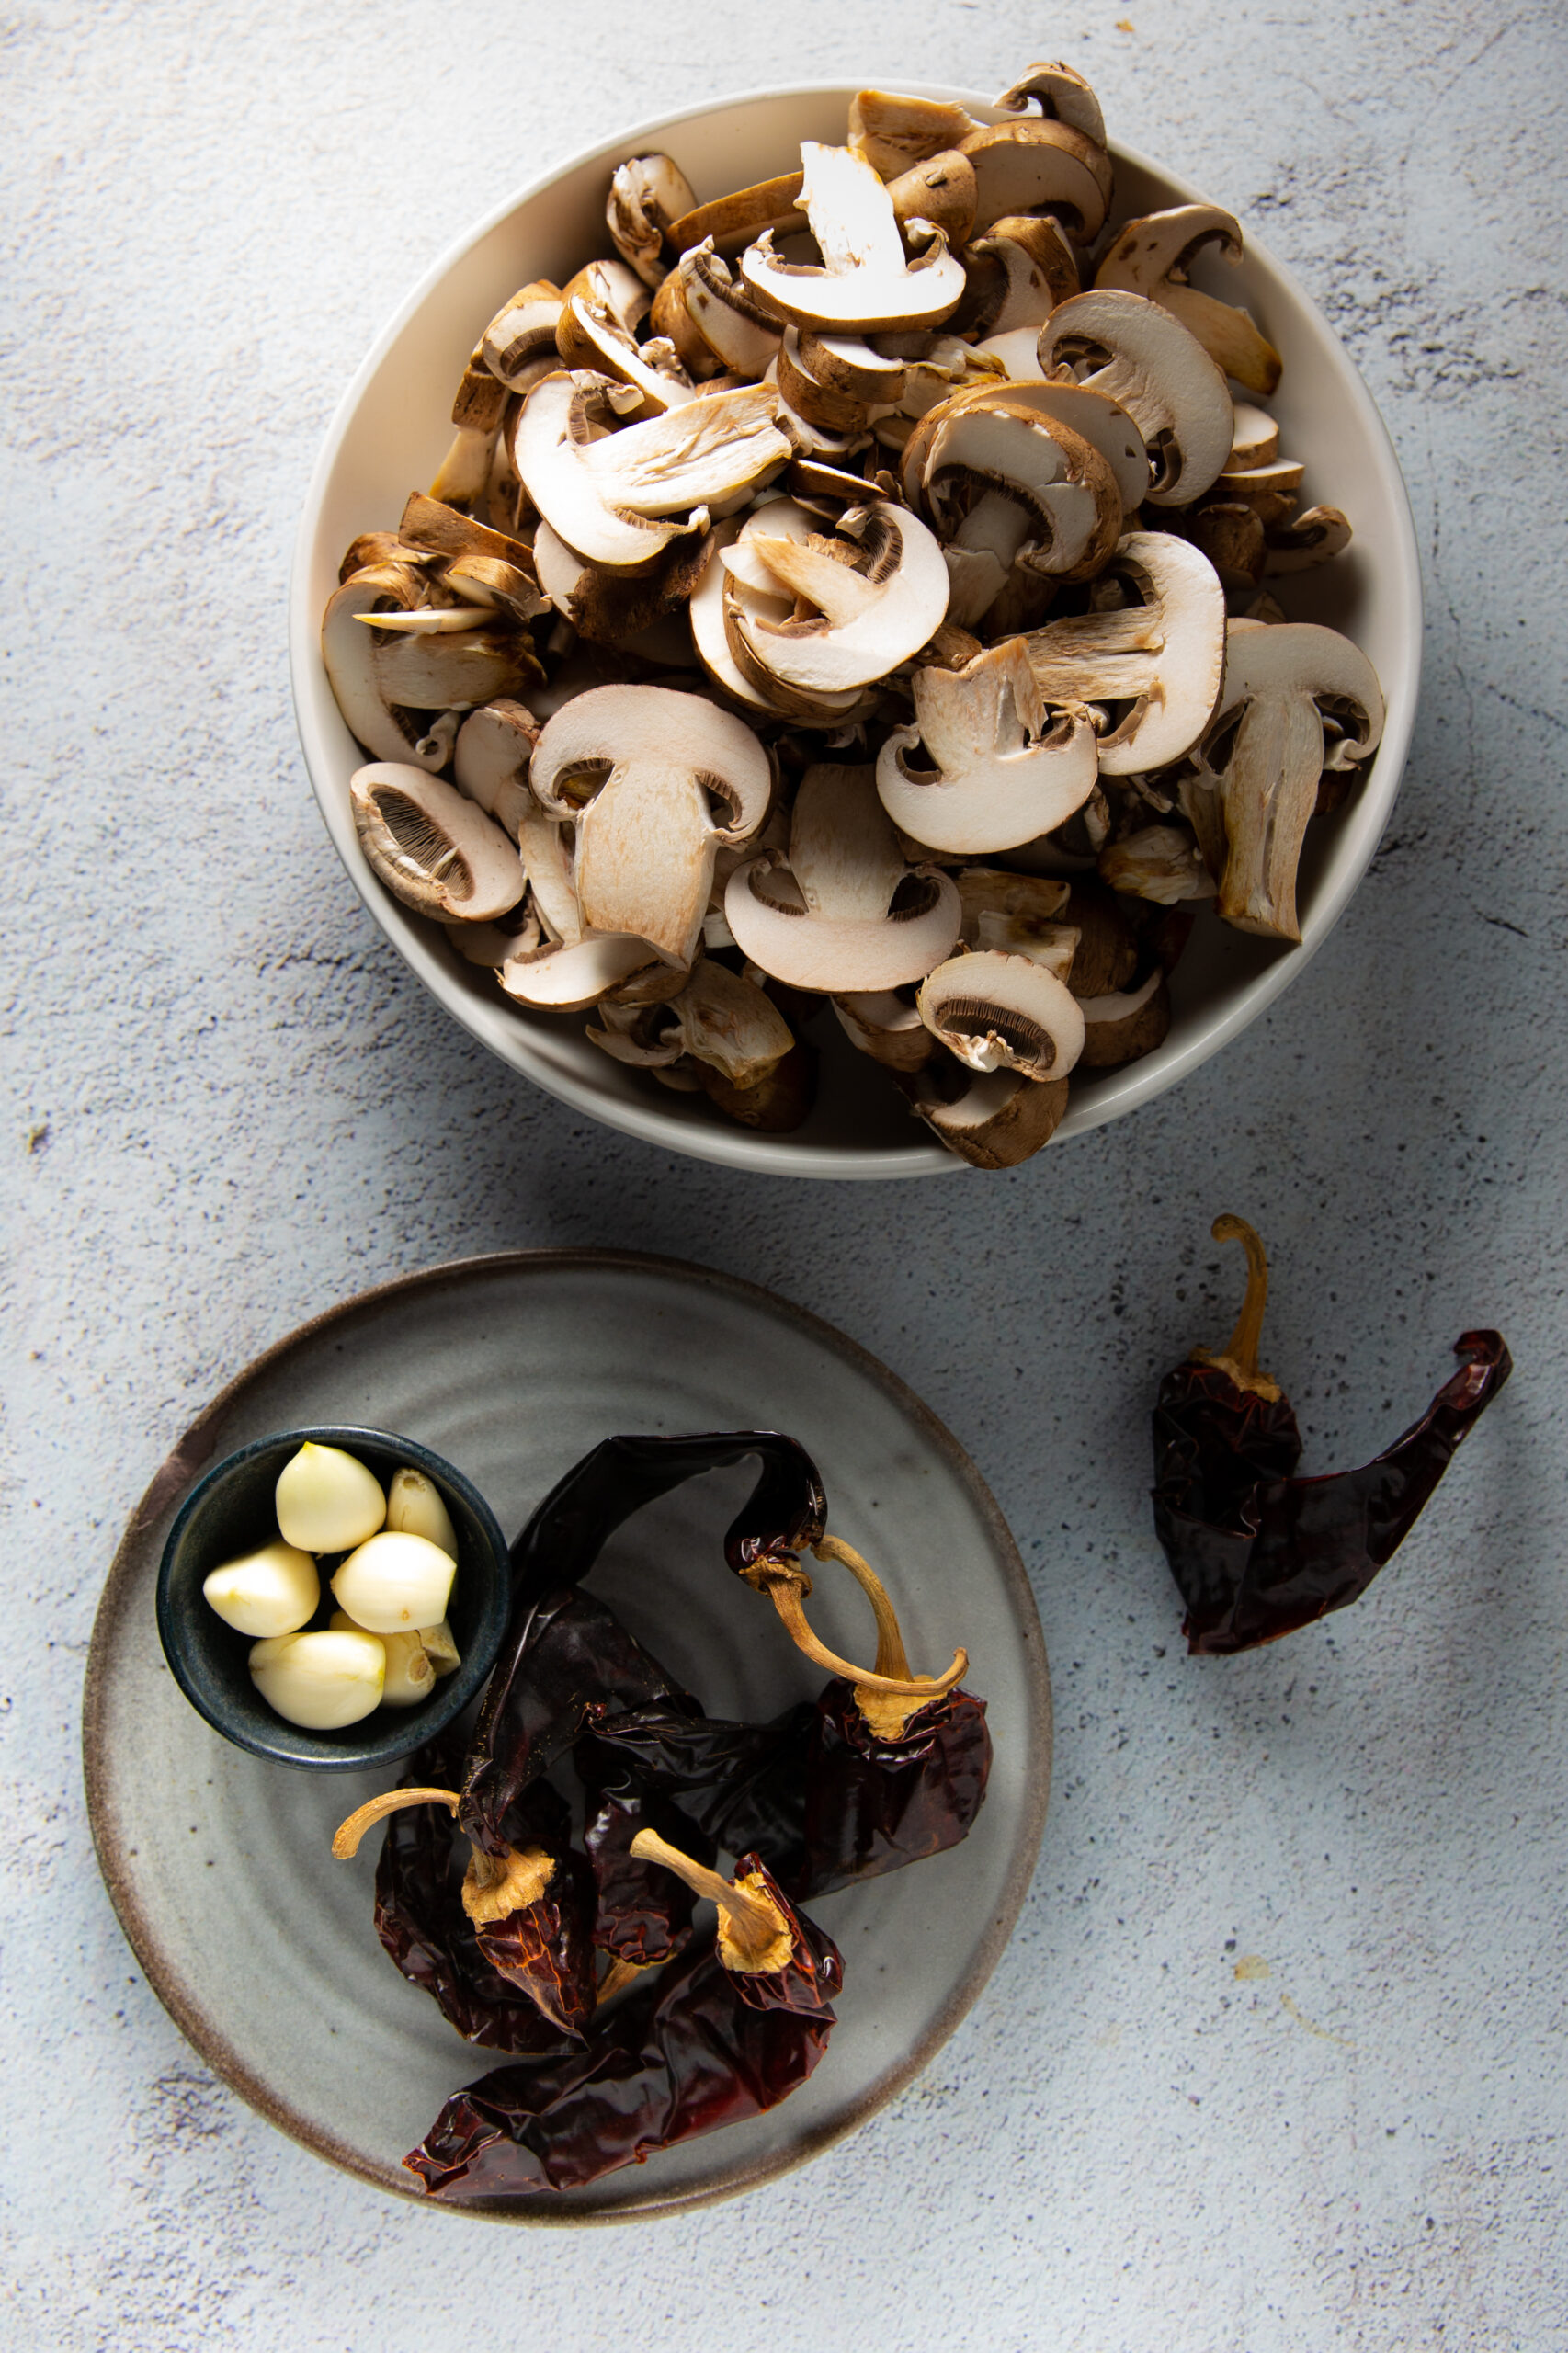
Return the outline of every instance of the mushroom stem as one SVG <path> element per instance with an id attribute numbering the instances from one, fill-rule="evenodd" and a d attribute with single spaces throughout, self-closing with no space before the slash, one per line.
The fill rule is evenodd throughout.
<path id="1" fill-rule="evenodd" d="M 1247 1286 L 1241 1311 L 1225 1349 L 1217 1353 L 1199 1348 L 1193 1351 L 1194 1359 L 1223 1370 L 1240 1388 L 1268 1400 L 1278 1400 L 1281 1393 L 1277 1384 L 1258 1368 L 1257 1355 L 1267 1295 L 1268 1268 L 1264 1246 L 1256 1232 L 1243 1219 L 1229 1212 L 1215 1219 L 1210 1230 L 1215 1241 L 1240 1240 L 1247 1259 Z"/>
<path id="2" fill-rule="evenodd" d="M 791 1947 L 789 1924 L 774 1902 L 758 1888 L 733 1881 L 699 1864 L 648 1828 L 635 1835 L 629 1849 L 633 1858 L 663 1865 L 687 1884 L 696 1893 L 714 1901 L 720 1911 L 720 1953 L 726 1965 L 747 1973 L 775 1971 L 787 1963 Z"/>
<path id="3" fill-rule="evenodd" d="M 956 1651 L 951 1664 L 940 1677 L 912 1677 L 906 1668 L 903 1675 L 885 1674 L 878 1670 L 867 1672 L 826 1648 L 812 1631 L 804 1614 L 803 1600 L 812 1584 L 802 1571 L 760 1563 L 753 1580 L 770 1599 L 796 1646 L 817 1665 L 854 1684 L 858 1702 L 862 1695 L 911 1699 L 922 1704 L 942 1696 L 961 1679 L 969 1665 L 967 1651 Z M 879 1609 L 880 1640 L 883 1621 Z"/>
<path id="4" fill-rule="evenodd" d="M 456 1816 L 461 1802 L 458 1792 L 437 1788 L 412 1787 L 384 1792 L 358 1808 L 340 1824 L 332 1840 L 332 1853 L 338 1860 L 354 1857 L 366 1832 L 380 1821 L 403 1809 L 422 1803 L 442 1803 Z"/>

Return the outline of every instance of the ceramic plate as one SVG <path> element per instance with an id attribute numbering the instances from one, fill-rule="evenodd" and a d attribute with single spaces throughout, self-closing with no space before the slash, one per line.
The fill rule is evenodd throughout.
<path id="1" fill-rule="evenodd" d="M 987 1698 L 996 1760 L 980 1823 L 957 1850 L 811 1907 L 845 1953 L 846 1985 L 828 2053 L 808 2085 L 773 2113 L 665 2153 L 585 2191 L 491 2209 L 507 2221 L 560 2222 L 642 2218 L 742 2191 L 797 2164 L 869 2117 L 928 2061 L 985 1984 L 1020 1907 L 1040 1844 L 1051 1770 L 1051 1699 L 1041 1632 L 1017 1549 L 979 1474 L 949 1432 L 892 1374 L 834 1328 L 767 1292 L 709 1270 L 629 1254 L 572 1251 L 502 1255 L 438 1268 L 353 1299 L 270 1349 L 212 1403 L 164 1465 L 132 1519 L 111 1570 L 90 1649 L 84 1725 L 88 1802 L 101 1868 L 147 1980 L 210 2065 L 272 2121 L 318 2154 L 391 2191 L 419 2197 L 402 2164 L 450 2094 L 495 2062 L 464 2043 L 381 1951 L 370 1918 L 376 1838 L 351 1865 L 329 1858 L 333 1825 L 385 1779 L 268 1765 L 223 1742 L 184 1700 L 159 1651 L 153 1603 L 157 1562 L 175 1508 L 205 1462 L 274 1429 L 312 1422 L 357 1422 L 407 1432 L 449 1458 L 478 1484 L 511 1538 L 561 1472 L 607 1434 L 776 1427 L 801 1438 L 824 1476 L 831 1527 L 888 1573 L 917 1669 L 937 1672 L 960 1643 L 971 1653 L 968 1686 Z M 608 1546 L 592 1582 L 715 1713 L 762 1718 L 821 1687 L 762 1601 L 723 1570 L 719 1539 L 750 1477 L 745 1467 L 697 1481 L 638 1517 Z M 811 1608 L 824 1641 L 855 1657 L 874 1650 L 869 1615 L 851 1582 L 822 1574 Z"/>

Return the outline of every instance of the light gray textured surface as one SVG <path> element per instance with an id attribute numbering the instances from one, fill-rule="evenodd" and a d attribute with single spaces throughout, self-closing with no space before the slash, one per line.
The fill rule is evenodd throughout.
<path id="1" fill-rule="evenodd" d="M 556 2347 L 711 2344 L 719 2304 L 807 2347 L 1224 2349 L 1564 2345 L 1564 1563 L 1562 544 L 1565 26 L 1560 8 L 1329 0 L 1314 12 L 1098 0 L 1025 28 L 965 5 L 627 7 L 34 5 L 7 18 L 6 676 L 10 790 L 8 1188 L 12 1263 L 3 2014 L 9 2128 L 2 2333 L 22 2348 L 456 2347 L 501 2325 Z M 407 281 L 471 217 L 598 124 L 804 70 L 1001 84 L 1040 49 L 1088 72 L 1118 131 L 1256 222 L 1338 321 L 1384 410 L 1412 484 L 1431 608 L 1424 722 L 1389 840 L 1346 921 L 1299 985 L 1228 1053 L 1153 1109 L 1012 1175 L 878 1192 L 729 1177 L 588 1128 L 480 1057 L 395 967 L 332 859 L 296 759 L 283 663 L 283 582 L 299 494 L 337 390 Z M 78 1687 L 97 1587 L 123 1517 L 191 1411 L 255 1350 L 315 1308 L 394 1269 L 500 1245 L 587 1240 L 691 1255 L 780 1288 L 887 1358 L 976 1453 L 1034 1566 L 1059 1702 L 1058 1790 L 1034 1897 L 992 1989 L 927 2079 L 854 2141 L 748 2202 L 631 2237 L 517 2237 L 393 2207 L 286 2144 L 204 2075 L 139 1979 L 95 1875 L 78 1789 Z M 1318 1465 L 1373 1449 L 1426 1403 L 1466 1324 L 1500 1323 L 1520 1370 L 1400 1559 L 1355 1612 L 1244 1661 L 1188 1664 L 1146 1512 L 1145 1407 L 1157 1370 L 1228 1324 L 1236 1275 L 1206 1239 L 1220 1207 L 1258 1222 L 1278 1266 L 1268 1361 L 1293 1391 Z"/>

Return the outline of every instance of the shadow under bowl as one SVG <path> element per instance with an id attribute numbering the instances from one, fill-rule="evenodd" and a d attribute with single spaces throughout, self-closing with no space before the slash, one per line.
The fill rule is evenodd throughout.
<path id="1" fill-rule="evenodd" d="M 497 1655 L 507 1620 L 510 1594 L 508 1548 L 500 1526 L 482 1495 L 454 1466 L 414 1439 L 351 1426 L 299 1428 L 255 1441 L 221 1461 L 190 1490 L 173 1525 L 162 1558 L 155 1595 L 158 1631 L 166 1661 L 186 1697 L 214 1730 L 239 1747 L 269 1761 L 303 1768 L 347 1772 L 399 1762 L 455 1721 L 486 1681 Z M 204 1599 L 203 1581 L 217 1565 L 278 1538 L 275 1489 L 283 1466 L 306 1441 L 340 1448 L 361 1460 L 385 1486 L 399 1466 L 415 1468 L 432 1481 L 448 1506 L 459 1540 L 458 1564 L 447 1616 L 462 1662 L 423 1703 L 410 1709 L 383 1709 L 336 1731 L 312 1731 L 287 1722 L 262 1699 L 248 1672 L 254 1639 L 229 1627 Z M 322 1604 L 311 1625 L 324 1625 L 335 1606 L 328 1583 L 334 1561 L 324 1555 Z"/>

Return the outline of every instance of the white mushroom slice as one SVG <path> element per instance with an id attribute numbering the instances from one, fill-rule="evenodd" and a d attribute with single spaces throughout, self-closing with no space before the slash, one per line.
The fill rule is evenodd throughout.
<path id="1" fill-rule="evenodd" d="M 1242 930 L 1290 940 L 1301 938 L 1294 888 L 1301 851 L 1325 766 L 1346 767 L 1368 759 L 1381 740 L 1384 713 L 1382 692 L 1371 665 L 1353 642 L 1333 631 L 1306 622 L 1272 626 L 1233 625 L 1227 648 L 1222 692 L 1199 755 L 1199 778 L 1189 792 L 1200 841 L 1218 821 L 1225 847 L 1217 912 Z M 1324 714 L 1341 730 L 1332 745 L 1325 745 Z"/>
<path id="2" fill-rule="evenodd" d="M 1070 915 L 1068 884 L 1059 880 L 992 869 L 966 868 L 957 878 L 962 911 L 961 938 L 966 948 L 1024 956 L 1039 963 L 1067 985 L 1085 934 L 1077 922 L 1063 918 Z"/>
<path id="3" fill-rule="evenodd" d="M 1233 402 L 1233 448 L 1224 471 L 1229 472 L 1255 468 L 1271 463 L 1278 454 L 1278 429 L 1276 420 L 1265 411 L 1247 402 Z"/>
<path id="4" fill-rule="evenodd" d="M 905 499 L 914 506 L 921 503 L 926 469 L 934 438 L 960 405 L 986 404 L 999 395 L 1008 409 L 1028 411 L 1078 435 L 1098 450 L 1111 469 L 1125 514 L 1133 515 L 1148 491 L 1150 473 L 1148 452 L 1137 426 L 1115 400 L 1104 392 L 1067 381 L 1009 381 L 1003 385 L 985 383 L 968 385 L 950 394 L 947 403 L 922 418 L 905 446 L 900 462 L 900 483 Z"/>
<path id="5" fill-rule="evenodd" d="M 967 280 L 965 300 L 954 318 L 963 330 L 986 339 L 1028 327 L 1037 334 L 1055 305 L 1082 290 L 1073 249 L 1059 222 L 1049 216 L 1003 216 L 962 251 Z M 1038 359 L 1031 351 L 1028 375 L 1038 374 Z"/>
<path id="6" fill-rule="evenodd" d="M 458 733 L 453 769 L 458 789 L 516 839 L 531 801 L 527 780 L 533 746 L 540 733 L 540 723 L 524 704 L 504 699 L 471 712 Z"/>
<path id="7" fill-rule="evenodd" d="M 1006 1067 L 1034 1080 L 1064 1079 L 1079 1059 L 1084 1045 L 1084 1017 L 1077 1001 L 1057 975 L 1034 958 L 981 949 L 953 957 L 932 971 L 922 983 L 916 1001 L 922 1020 L 943 1045 L 969 1068 L 984 1074 Z"/>
<path id="8" fill-rule="evenodd" d="M 523 896 L 527 879 L 516 847 L 501 827 L 453 787 L 416 767 L 392 762 L 363 766 L 350 779 L 350 799 L 357 829 L 368 863 L 397 898 L 424 915 L 483 923 L 508 913 Z"/>
<path id="9" fill-rule="evenodd" d="M 721 255 L 738 253 L 767 229 L 788 234 L 806 225 L 800 205 L 802 175 L 798 170 L 755 185 L 691 209 L 670 225 L 669 240 L 680 255 L 707 242 Z"/>
<path id="10" fill-rule="evenodd" d="M 498 640 L 486 631 L 468 631 L 457 642 L 457 659 L 437 672 L 422 659 L 417 642 L 399 643 L 392 634 L 363 623 L 384 613 L 392 618 L 416 610 L 430 593 L 431 567 L 422 561 L 393 561 L 358 571 L 334 593 L 323 618 L 323 661 L 344 720 L 359 743 L 376 756 L 436 772 L 449 760 L 460 722 L 459 710 L 520 688 L 534 665 L 526 639 Z"/>
<path id="11" fill-rule="evenodd" d="M 858 1050 L 891 1069 L 907 1073 L 921 1069 L 936 1051 L 936 1040 L 925 1025 L 915 1004 L 894 991 L 852 993 L 834 997 L 833 1006 L 842 1029 Z"/>
<path id="12" fill-rule="evenodd" d="M 503 991 L 516 1001 L 535 1009 L 563 1012 L 587 1009 L 655 960 L 651 945 L 641 938 L 588 932 L 571 943 L 561 943 L 507 961 L 496 974 Z"/>
<path id="13" fill-rule="evenodd" d="M 716 847 L 744 840 L 765 822 L 772 784 L 770 758 L 745 723 L 701 697 L 647 685 L 611 685 L 577 696 L 548 722 L 534 749 L 531 789 L 546 813 L 576 819 L 574 883 L 583 922 L 588 929 L 645 938 L 668 964 L 689 965 L 697 952 L 710 892 Z M 725 813 L 716 821 L 711 804 L 716 800 Z"/>
<path id="14" fill-rule="evenodd" d="M 679 1050 L 721 1074 L 730 1086 L 744 1092 L 763 1083 L 794 1044 L 793 1032 L 762 988 L 711 959 L 699 961 L 686 986 L 662 1011 L 672 1021 Z"/>
<path id="15" fill-rule="evenodd" d="M 778 353 L 781 330 L 778 320 L 767 313 L 734 278 L 727 262 L 716 252 L 711 237 L 683 253 L 677 267 L 687 316 L 725 368 L 758 380 Z"/>
<path id="16" fill-rule="evenodd" d="M 850 436 L 863 430 L 868 422 L 869 405 L 865 399 L 820 381 L 801 348 L 801 330 L 787 327 L 777 353 L 777 381 L 781 397 L 793 413 L 824 432 Z"/>
<path id="17" fill-rule="evenodd" d="M 1037 686 L 1050 703 L 1131 704 L 1131 708 L 1099 742 L 1099 766 L 1104 774 L 1123 775 L 1160 768 L 1181 757 L 1204 732 L 1219 697 L 1225 659 L 1224 591 L 1212 566 L 1198 549 L 1170 533 L 1134 531 L 1122 540 L 1108 569 L 1117 585 L 1141 597 L 1141 603 L 1050 622 L 1026 638 Z"/>
<path id="18" fill-rule="evenodd" d="M 1158 1048 L 1168 1033 L 1171 1017 L 1170 995 L 1164 971 L 1157 965 L 1138 989 L 1079 1000 L 1086 1027 L 1079 1068 L 1117 1068 Z"/>
<path id="19" fill-rule="evenodd" d="M 1233 410 L 1222 372 L 1179 321 L 1145 297 L 1117 290 L 1096 290 L 1072 298 L 1056 308 L 1041 331 L 1038 354 L 1045 377 L 1082 381 L 1114 398 L 1138 426 L 1148 447 L 1153 475 L 1146 496 L 1156 505 L 1189 505 L 1211 486 L 1227 462 L 1233 440 Z"/>
<path id="20" fill-rule="evenodd" d="M 1278 354 L 1259 331 L 1245 310 L 1213 298 L 1187 283 L 1190 264 L 1205 247 L 1214 247 L 1228 264 L 1238 266 L 1243 256 L 1242 233 L 1234 217 L 1219 208 L 1201 204 L 1178 207 L 1126 222 L 1096 268 L 1096 288 L 1117 289 L 1151 298 L 1182 322 L 1224 374 L 1264 396 L 1276 390 L 1283 367 Z"/>
<path id="21" fill-rule="evenodd" d="M 925 240 L 925 250 L 908 260 L 889 193 L 870 165 L 847 150 L 804 141 L 801 201 L 822 257 L 821 267 L 792 264 L 775 253 L 767 232 L 742 257 L 745 282 L 783 318 L 795 324 L 860 332 L 935 323 L 952 308 L 963 290 L 963 268 L 934 226 L 926 242 L 920 222 L 906 224 L 911 241 Z"/>
<path id="22" fill-rule="evenodd" d="M 450 506 L 466 509 L 482 500 L 492 469 L 500 426 L 483 430 L 460 426 L 429 485 L 429 496 Z"/>
<path id="23" fill-rule="evenodd" d="M 857 545 L 853 563 L 782 536 L 745 535 L 779 583 L 817 607 L 812 618 L 777 621 L 742 615 L 737 622 L 741 638 L 769 676 L 817 698 L 878 680 L 926 644 L 946 616 L 949 592 L 948 573 L 937 540 L 918 519 L 884 500 L 876 500 L 842 517 L 838 532 Z"/>
<path id="24" fill-rule="evenodd" d="M 595 425 L 603 422 L 605 396 L 612 388 L 601 378 L 562 374 L 546 379 L 525 401 L 515 426 L 514 451 L 517 471 L 539 509 L 563 540 L 585 560 L 610 571 L 633 572 L 649 568 L 678 535 L 705 528 L 707 505 L 746 492 L 791 456 L 791 445 L 777 426 L 778 399 L 770 389 L 753 387 L 696 397 L 665 415 L 591 439 Z"/>
<path id="25" fill-rule="evenodd" d="M 877 350 L 870 343 L 850 335 L 835 335 L 804 328 L 790 332 L 797 336 L 801 364 L 823 388 L 848 395 L 862 403 L 895 404 L 904 389 L 905 361 Z"/>
<path id="26" fill-rule="evenodd" d="M 956 149 L 971 131 L 981 127 L 961 105 L 865 89 L 858 93 L 849 111 L 847 144 L 850 153 L 868 161 L 883 178 L 892 178 L 918 163 L 945 151 Z"/>
<path id="27" fill-rule="evenodd" d="M 366 614 L 357 616 L 365 626 L 381 629 L 389 634 L 416 636 L 450 635 L 485 624 L 491 618 L 490 608 L 459 606 L 448 608 L 432 608 L 403 613 Z"/>
<path id="28" fill-rule="evenodd" d="M 524 287 L 497 313 L 486 329 L 480 347 L 487 369 L 502 383 L 514 391 L 523 389 L 538 361 L 548 358 L 553 365 L 558 357 L 556 336 L 563 305 L 562 290 L 549 280 L 536 280 Z"/>
<path id="29" fill-rule="evenodd" d="M 725 892 L 725 912 L 733 938 L 750 962 L 792 986 L 830 994 L 891 990 L 919 979 L 948 953 L 958 935 L 960 903 L 951 880 L 928 869 L 909 870 L 877 796 L 874 769 L 822 764 L 808 769 L 798 790 L 791 818 L 788 861 L 770 852 L 734 871 Z"/>
<path id="30" fill-rule="evenodd" d="M 1094 90 L 1075 70 L 1060 62 L 1038 62 L 1031 64 L 1023 77 L 997 97 L 996 108 L 1012 112 L 1023 112 L 1031 99 L 1038 102 L 1042 117 L 1062 122 L 1084 134 L 1092 143 L 1103 149 L 1106 143 L 1104 115 Z"/>
<path id="31" fill-rule="evenodd" d="M 1097 779 L 1096 734 L 1086 711 L 1079 707 L 1051 724 L 1036 687 L 1024 642 L 1015 638 L 979 654 L 959 672 L 927 665 L 914 671 L 915 726 L 892 730 L 881 749 L 876 769 L 879 796 L 892 821 L 910 838 L 949 856 L 968 856 L 1009 848 L 1032 840 L 1065 821 L 1087 798 Z M 923 743 L 928 765 L 912 770 L 907 756 Z"/>
<path id="32" fill-rule="evenodd" d="M 1174 825 L 1148 825 L 1099 853 L 1099 877 L 1113 890 L 1165 905 L 1212 898 L 1217 888 L 1194 838 L 1185 828 Z"/>
<path id="33" fill-rule="evenodd" d="M 399 538 L 409 547 L 450 560 L 476 557 L 491 558 L 528 574 L 531 572 L 530 552 L 527 543 L 509 534 L 484 526 L 469 516 L 416 491 L 406 500 L 399 529 Z"/>
<path id="34" fill-rule="evenodd" d="M 642 347 L 607 303 L 585 291 L 572 292 L 562 305 L 556 340 L 560 357 L 569 369 L 585 369 L 632 385 L 642 395 L 642 406 L 631 414 L 641 417 L 661 415 L 696 397 L 696 389 L 667 344 Z M 669 366 L 657 365 L 660 355 L 667 355 Z"/>
<path id="35" fill-rule="evenodd" d="M 1068 1107 L 1069 1088 L 1066 1079 L 1036 1083 L 1011 1070 L 972 1074 L 955 1097 L 947 1082 L 956 1067 L 949 1062 L 929 1065 L 913 1080 L 908 1092 L 912 1108 L 955 1154 L 975 1166 L 991 1169 L 1017 1166 L 1040 1150 L 1050 1140 Z"/>
<path id="36" fill-rule="evenodd" d="M 886 183 L 895 219 L 903 230 L 917 222 L 939 229 L 955 250 L 970 237 L 975 222 L 977 189 L 974 169 L 967 157 L 956 149 L 944 150 L 916 164 Z"/>
<path id="37" fill-rule="evenodd" d="M 618 253 L 649 287 L 657 287 L 665 276 L 664 242 L 673 222 L 692 210 L 696 197 L 685 176 L 668 154 L 655 153 L 631 159 L 615 169 L 606 209 L 607 224 Z"/>
<path id="38" fill-rule="evenodd" d="M 1267 526 L 1266 574 L 1272 575 L 1312 568 L 1328 561 L 1349 546 L 1352 535 L 1350 523 L 1340 509 L 1322 505 L 1305 510 L 1292 520 Z"/>
<path id="39" fill-rule="evenodd" d="M 1043 381 L 1038 356 L 1039 329 L 1033 326 L 1012 329 L 1003 334 L 987 335 L 974 346 L 977 355 L 996 359 L 1001 365 L 1010 385 Z"/>
<path id="40" fill-rule="evenodd" d="M 951 404 L 931 438 L 921 483 L 923 500 L 945 545 L 993 553 L 1004 573 L 1014 563 L 1067 582 L 1099 572 L 1121 535 L 1122 505 L 1110 467 L 1096 449 L 1071 429 L 1000 393 Z M 980 620 L 987 606 L 965 611 L 955 603 L 949 617 L 962 627 Z"/>
<path id="41" fill-rule="evenodd" d="M 770 572 L 759 591 L 726 569 L 725 553 L 744 533 L 756 531 L 807 540 L 818 519 L 792 500 L 777 499 L 754 511 L 744 523 L 730 517 L 714 527 L 715 552 L 690 598 L 688 609 L 693 642 L 701 663 L 716 685 L 749 710 L 772 716 L 803 717 L 825 725 L 835 724 L 860 703 L 862 691 L 857 688 L 819 699 L 780 694 L 761 664 L 751 658 L 744 668 L 732 644 L 732 627 L 738 631 L 740 619 L 785 620 L 794 612 L 794 597 Z"/>
<path id="42" fill-rule="evenodd" d="M 982 232 L 1003 215 L 1024 215 L 1039 210 L 1062 215 L 1082 241 L 1093 240 L 1104 223 L 1112 187 L 1112 169 L 1104 149 L 1070 126 L 1037 117 L 1022 117 L 976 130 L 961 142 L 961 151 L 974 166 L 977 187 L 976 228 Z"/>
<path id="43" fill-rule="evenodd" d="M 1284 522 L 1294 511 L 1304 476 L 1304 464 L 1275 459 L 1252 467 L 1238 468 L 1228 465 L 1214 485 L 1214 494 L 1221 499 L 1242 502 L 1256 510 L 1266 524 Z"/>
<path id="44" fill-rule="evenodd" d="M 522 910 L 515 910 L 501 923 L 466 923 L 457 919 L 445 923 L 446 934 L 464 961 L 481 968 L 498 972 L 507 961 L 533 954 L 546 944 L 538 913 L 530 901 L 526 901 Z"/>
<path id="45" fill-rule="evenodd" d="M 574 945 L 582 938 L 584 927 L 573 880 L 574 826 L 546 814 L 530 791 L 519 813 L 517 843 L 530 887 L 530 904 L 537 910 L 550 944 Z"/>

